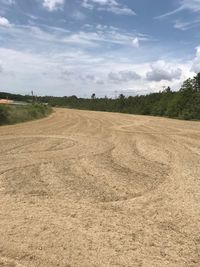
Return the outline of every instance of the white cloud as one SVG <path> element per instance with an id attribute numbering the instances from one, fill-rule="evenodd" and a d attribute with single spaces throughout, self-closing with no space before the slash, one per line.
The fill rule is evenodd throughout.
<path id="1" fill-rule="evenodd" d="M 186 30 L 190 28 L 191 28 L 191 22 L 187 22 L 176 20 L 174 24 L 174 28 L 181 30 Z"/>
<path id="2" fill-rule="evenodd" d="M 0 65 L 0 75 L 3 71 L 3 68 L 1 64 Z"/>
<path id="3" fill-rule="evenodd" d="M 0 17 L 0 26 L 7 27 L 9 27 L 11 25 L 9 21 L 7 21 L 9 20 L 4 17 Z"/>
<path id="4" fill-rule="evenodd" d="M 136 15 L 134 11 L 131 9 L 127 7 L 113 6 L 109 7 L 100 7 L 99 10 L 111 12 L 117 15 Z"/>
<path id="5" fill-rule="evenodd" d="M 139 47 L 139 40 L 146 41 L 151 37 L 135 37 L 142 35 L 138 33 L 133 34 L 131 33 L 124 32 L 117 28 L 111 26 L 103 25 L 98 25 L 95 27 L 90 26 L 90 28 L 87 27 L 87 30 L 83 30 L 78 32 L 71 32 L 67 30 L 61 28 L 55 27 L 47 27 L 47 26 L 42 29 L 36 26 L 32 26 L 12 25 L 13 26 L 5 29 L 4 28 L 4 32 L 9 33 L 15 39 L 20 41 L 28 38 L 29 41 L 33 37 L 34 41 L 39 40 L 51 43 L 61 44 L 75 45 L 79 47 L 105 47 L 106 44 L 109 49 L 113 45 L 125 46 L 132 48 L 130 46 Z"/>
<path id="6" fill-rule="evenodd" d="M 99 96 L 115 96 L 114 90 L 118 91 L 122 88 L 125 90 L 131 88 L 133 94 L 136 90 L 138 94 L 159 91 L 164 86 L 171 86 L 172 89 L 179 89 L 183 80 L 194 75 L 190 70 L 193 62 L 177 63 L 177 69 L 174 68 L 175 61 L 148 63 L 150 62 L 133 64 L 130 59 L 124 60 L 118 57 L 112 57 L 103 55 L 99 56 L 68 47 L 66 51 L 50 53 L 45 53 L 21 52 L 14 50 L 0 48 L 0 57 L 4 70 L 0 76 L 0 81 L 8 91 L 22 93 L 29 93 L 30 90 L 35 90 L 37 95 L 74 95 L 88 97 L 94 92 Z M 159 66 L 159 72 L 154 73 L 154 80 L 152 74 L 149 80 L 145 78 L 147 73 L 152 71 L 152 65 Z M 180 69 L 183 74 L 179 78 Z"/>
<path id="7" fill-rule="evenodd" d="M 175 14 L 183 10 L 182 7 L 180 7 L 172 11 L 166 13 L 158 16 L 154 18 L 157 19 L 161 19 Z"/>
<path id="8" fill-rule="evenodd" d="M 200 0 L 181 0 L 180 3 L 180 9 L 191 10 L 189 11 L 196 12 L 200 12 Z"/>
<path id="9" fill-rule="evenodd" d="M 82 6 L 84 7 L 93 10 L 96 6 L 97 10 L 110 12 L 115 14 L 118 15 L 136 15 L 136 14 L 133 10 L 128 7 L 124 5 L 119 4 L 116 0 L 82 0 Z"/>
<path id="10" fill-rule="evenodd" d="M 60 8 L 64 5 L 65 0 L 43 0 L 43 6 L 49 10 L 50 11 L 54 11 Z"/>
<path id="11" fill-rule="evenodd" d="M 175 68 L 171 65 L 170 64 L 165 62 L 166 61 L 157 61 L 151 65 L 151 71 L 149 71 L 146 73 L 146 77 L 148 81 L 156 81 L 158 82 L 163 80 L 170 81 L 174 80 L 175 79 L 180 79 L 182 72 L 183 71 L 179 68 Z"/>
<path id="12" fill-rule="evenodd" d="M 70 34 L 62 39 L 60 39 L 64 42 L 68 43 L 72 43 L 81 45 L 95 46 L 99 46 L 103 43 L 123 45 L 125 46 L 129 46 L 133 45 L 136 48 L 140 47 L 139 46 L 139 38 L 138 38 L 133 35 L 126 33 L 122 33 L 117 29 L 112 28 L 108 27 L 109 28 L 100 29 L 100 28 L 99 24 L 97 27 L 97 31 L 91 31 L 87 32 L 85 31 L 81 31 L 76 33 Z M 144 40 L 146 40 L 145 37 Z"/>
<path id="13" fill-rule="evenodd" d="M 179 7 L 176 9 L 161 15 L 155 18 L 160 19 L 161 19 L 175 14 L 180 12 L 184 10 L 188 10 L 192 12 L 200 12 L 200 0 L 179 0 Z"/>
<path id="14" fill-rule="evenodd" d="M 133 39 L 132 44 L 134 48 L 139 48 L 140 45 L 139 40 L 137 37 Z"/>
<path id="15" fill-rule="evenodd" d="M 178 19 L 177 18 L 171 21 L 174 23 L 174 28 L 180 30 L 184 31 L 199 26 L 200 22 L 199 16 L 200 10 L 200 0 L 179 0 L 179 5 L 176 9 L 156 17 L 156 19 L 162 19 L 176 14 L 183 11 L 188 11 L 193 13 L 193 17 L 189 20 L 186 20 L 187 16 L 184 16 Z"/>
<path id="16" fill-rule="evenodd" d="M 138 63 L 134 63 L 135 59 L 139 53 L 143 53 L 143 48 L 138 50 L 132 49 L 133 41 L 135 39 L 139 41 L 147 37 L 138 34 L 123 32 L 119 29 L 107 25 L 85 26 L 89 30 L 73 33 L 61 28 L 43 26 L 42 29 L 30 26 L 20 26 L 12 25 L 12 27 L 6 28 L 2 27 L 1 32 L 5 32 L 12 36 L 16 47 L 12 50 L 0 48 L 0 56 L 4 70 L 0 76 L 0 81 L 6 90 L 26 90 L 30 84 L 30 89 L 39 88 L 37 94 L 67 95 L 76 94 L 79 96 L 91 95 L 91 90 L 97 93 L 97 95 L 106 95 L 110 96 L 116 90 L 130 88 L 134 90 L 143 92 L 144 88 L 150 91 L 156 91 L 161 90 L 163 85 L 170 86 L 174 89 L 178 89 L 181 82 L 185 79 L 193 75 L 191 68 L 193 63 L 193 71 L 200 68 L 200 49 L 198 50 L 195 59 L 184 63 L 178 63 L 178 59 L 165 59 L 165 61 Z M 126 46 L 124 50 L 118 49 L 112 49 L 112 44 L 117 44 Z M 95 49 L 88 49 L 88 45 L 94 46 L 96 45 Z M 149 52 L 144 48 L 144 55 Z M 59 88 L 57 92 L 53 88 Z M 13 73 L 12 77 L 9 73 Z"/>
<path id="17" fill-rule="evenodd" d="M 76 20 L 80 20 L 80 21 L 85 19 L 86 18 L 85 14 L 81 13 L 83 12 L 77 11 L 72 14 L 72 18 L 74 18 Z"/>
<path id="18" fill-rule="evenodd" d="M 138 80 L 142 77 L 140 75 L 133 71 L 127 70 L 122 70 L 124 71 L 114 72 L 110 72 L 108 75 L 108 79 L 114 82 L 127 82 L 137 80 Z"/>
<path id="19" fill-rule="evenodd" d="M 15 0 L 0 0 L 0 3 L 7 5 L 10 5 L 15 4 Z"/>
<path id="20" fill-rule="evenodd" d="M 195 27 L 198 27 L 200 23 L 200 19 L 198 18 L 197 20 L 196 18 L 189 21 L 186 21 L 176 20 L 174 24 L 174 28 L 178 29 L 183 31 L 188 30 Z"/>
<path id="21" fill-rule="evenodd" d="M 200 71 L 200 47 L 197 47 L 196 52 L 196 56 L 193 62 L 191 70 L 195 72 L 195 73 L 199 73 Z"/>

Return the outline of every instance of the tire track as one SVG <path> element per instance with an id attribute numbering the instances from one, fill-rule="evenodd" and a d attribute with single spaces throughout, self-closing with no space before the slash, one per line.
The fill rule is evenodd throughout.
<path id="1" fill-rule="evenodd" d="M 0 127 L 0 254 L 0 266 L 39 266 L 60 267 L 72 266 L 77 267 L 100 266 L 140 266 L 200 267 L 200 210 L 200 122 L 179 121 L 153 117 L 62 109 L 57 109 L 49 117 L 41 120 L 15 125 Z M 15 255 L 7 258 L 2 255 Z"/>

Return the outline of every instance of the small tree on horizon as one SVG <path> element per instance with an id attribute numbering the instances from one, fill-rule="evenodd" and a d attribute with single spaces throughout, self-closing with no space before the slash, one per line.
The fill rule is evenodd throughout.
<path id="1" fill-rule="evenodd" d="M 94 100 L 96 97 L 95 93 L 94 92 L 91 96 L 91 100 L 92 98 Z"/>

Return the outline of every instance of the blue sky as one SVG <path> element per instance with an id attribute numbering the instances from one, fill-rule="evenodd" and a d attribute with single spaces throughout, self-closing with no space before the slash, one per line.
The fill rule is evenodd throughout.
<path id="1" fill-rule="evenodd" d="M 0 0 L 0 90 L 27 94 L 32 90 L 39 95 L 70 95 L 75 94 L 79 96 L 88 97 L 94 92 L 99 96 L 113 96 L 117 93 L 132 94 L 152 92 L 161 90 L 165 86 L 171 86 L 175 91 L 179 88 L 182 81 L 200 71 L 200 0 L 171 0 L 165 1 L 157 0 L 44 0 Z"/>

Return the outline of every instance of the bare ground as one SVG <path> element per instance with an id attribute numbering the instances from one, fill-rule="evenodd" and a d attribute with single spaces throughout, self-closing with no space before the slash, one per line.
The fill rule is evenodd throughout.
<path id="1" fill-rule="evenodd" d="M 153 266 L 166 267 L 200 267 L 200 123 L 172 120 L 160 118 L 107 113 L 58 109 L 50 117 L 41 120 L 10 126 L 0 127 L 0 267 L 49 267 L 60 266 L 64 267 L 75 266 L 123 266 L 146 267 Z"/>

